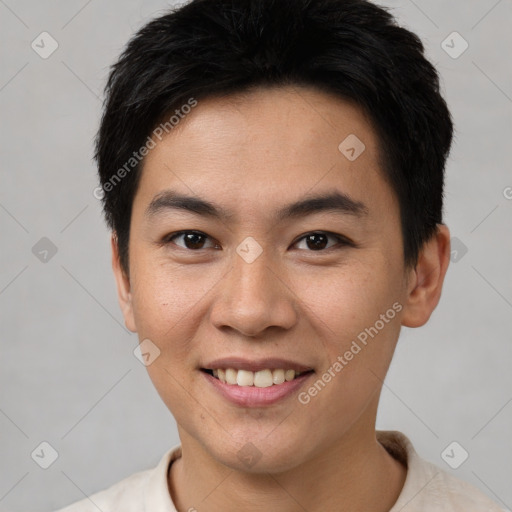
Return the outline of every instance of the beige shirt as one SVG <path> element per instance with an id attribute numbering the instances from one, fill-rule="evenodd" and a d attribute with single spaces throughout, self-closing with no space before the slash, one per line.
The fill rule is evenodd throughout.
<path id="1" fill-rule="evenodd" d="M 447 473 L 436 466 L 422 459 L 415 451 L 409 439 L 402 433 L 395 431 L 376 431 L 377 439 L 393 457 L 404 463 L 408 469 L 405 484 L 397 501 L 389 512 L 504 512 L 501 508 L 473 486 Z M 156 468 L 138 472 L 103 490 L 56 512 L 134 512 L 177 512 L 168 489 L 167 477 L 170 464 L 181 456 L 181 446 L 176 446 L 168 451 L 162 458 Z"/>

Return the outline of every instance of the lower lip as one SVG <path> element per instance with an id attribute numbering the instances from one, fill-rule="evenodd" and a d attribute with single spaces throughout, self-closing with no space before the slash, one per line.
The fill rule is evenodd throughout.
<path id="1" fill-rule="evenodd" d="M 245 407 L 259 407 L 271 405 L 290 396 L 301 387 L 306 380 L 313 375 L 313 372 L 306 373 L 290 381 L 286 381 L 281 384 L 262 388 L 251 386 L 244 386 L 232 385 L 225 383 L 205 372 L 200 371 L 205 377 L 224 398 L 237 405 Z"/>

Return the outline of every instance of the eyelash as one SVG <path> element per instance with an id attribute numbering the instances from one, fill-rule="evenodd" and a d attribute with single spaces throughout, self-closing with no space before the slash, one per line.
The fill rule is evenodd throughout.
<path id="1" fill-rule="evenodd" d="M 356 245 L 349 239 L 341 235 L 327 231 L 313 231 L 304 234 L 291 245 L 295 245 L 306 238 L 311 235 L 325 235 L 336 239 L 339 244 L 324 249 L 320 249 L 316 251 L 312 250 L 308 250 L 307 252 L 326 252 L 332 249 L 340 249 L 345 246 L 355 247 Z M 181 231 L 175 232 L 168 235 L 163 238 L 161 244 L 164 245 L 170 245 L 174 239 L 185 234 L 196 234 L 210 239 L 212 238 L 200 231 L 192 230 L 183 230 Z M 200 252 L 206 248 L 192 249 L 180 246 L 176 246 L 182 249 L 191 252 Z"/>

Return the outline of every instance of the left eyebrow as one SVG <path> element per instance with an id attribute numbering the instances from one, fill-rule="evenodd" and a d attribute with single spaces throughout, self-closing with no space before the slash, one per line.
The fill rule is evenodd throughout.
<path id="1" fill-rule="evenodd" d="M 282 222 L 289 219 L 303 217 L 317 213 L 326 212 L 334 212 L 361 217 L 368 214 L 368 208 L 362 203 L 339 191 L 335 191 L 308 197 L 301 200 L 284 206 L 274 213 L 272 217 L 275 222 Z M 231 220 L 235 218 L 234 213 L 202 198 L 179 193 L 172 190 L 165 190 L 155 196 L 145 211 L 145 216 L 152 217 L 166 210 L 173 209 L 183 210 L 204 216 L 222 220 Z"/>
<path id="2" fill-rule="evenodd" d="M 323 212 L 333 212 L 357 216 L 361 217 L 368 214 L 368 208 L 363 203 L 352 198 L 346 194 L 338 191 L 335 191 L 314 196 L 311 196 L 297 202 L 288 205 L 277 211 L 274 218 L 278 222 L 292 218 L 296 218 Z"/>

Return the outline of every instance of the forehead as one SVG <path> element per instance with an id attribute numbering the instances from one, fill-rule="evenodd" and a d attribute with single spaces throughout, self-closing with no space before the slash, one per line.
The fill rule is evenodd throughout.
<path id="1" fill-rule="evenodd" d="M 135 203 L 149 204 L 155 196 L 168 188 L 214 200 L 232 211 L 243 209 L 247 212 L 261 212 L 314 192 L 324 193 L 335 188 L 361 202 L 374 202 L 393 195 L 381 171 L 377 136 L 371 123 L 359 108 L 335 96 L 308 88 L 296 87 L 266 89 L 262 88 L 248 93 L 203 100 L 160 140 L 155 139 L 156 145 L 145 158 Z"/>

